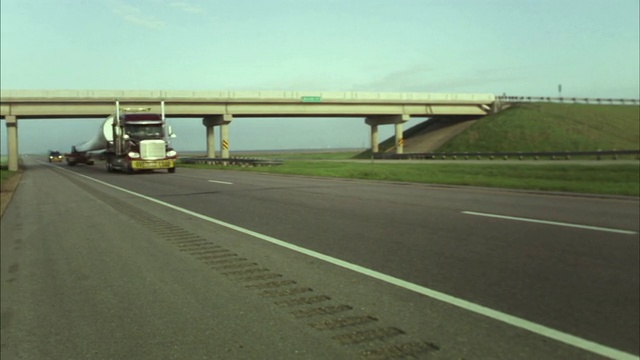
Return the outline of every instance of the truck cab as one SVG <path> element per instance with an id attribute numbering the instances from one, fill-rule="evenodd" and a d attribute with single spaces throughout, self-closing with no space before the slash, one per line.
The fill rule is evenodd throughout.
<path id="1" fill-rule="evenodd" d="M 176 151 L 169 146 L 169 139 L 175 137 L 170 126 L 166 125 L 163 114 L 154 113 L 133 112 L 120 114 L 113 121 L 113 141 L 110 141 L 104 154 L 106 158 L 106 166 L 108 171 L 119 170 L 130 173 L 135 171 L 161 169 L 166 169 L 170 173 L 174 173 L 177 156 Z"/>

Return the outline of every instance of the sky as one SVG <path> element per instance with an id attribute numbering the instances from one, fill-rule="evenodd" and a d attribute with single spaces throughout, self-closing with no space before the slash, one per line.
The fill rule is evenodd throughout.
<path id="1" fill-rule="evenodd" d="M 640 1 L 636 0 L 225 0 L 1 0 L 0 5 L 0 88 L 4 90 L 25 89 L 173 90 L 259 90 L 468 93 L 486 93 L 527 96 L 558 96 L 559 84 L 565 97 L 640 98 Z M 233 150 L 369 148 L 369 129 L 362 118 L 271 118 L 249 119 L 235 119 L 230 126 L 231 154 Z M 50 149 L 68 151 L 72 145 L 88 140 L 98 131 L 101 120 L 18 120 L 20 153 L 43 153 Z M 199 119 L 169 119 L 177 136 L 172 145 L 180 151 L 205 150 L 205 129 Z M 4 120 L 0 121 L 0 152 L 6 155 L 6 127 Z M 393 135 L 393 125 L 379 127 L 381 140 Z M 406 129 L 425 119 L 415 119 L 404 125 Z"/>

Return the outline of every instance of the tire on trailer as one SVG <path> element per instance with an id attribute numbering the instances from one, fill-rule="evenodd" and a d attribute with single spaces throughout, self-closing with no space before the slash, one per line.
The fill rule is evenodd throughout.
<path id="1" fill-rule="evenodd" d="M 168 168 L 167 171 L 168 169 L 168 173 L 175 173 L 176 169 L 174 166 L 173 168 Z"/>

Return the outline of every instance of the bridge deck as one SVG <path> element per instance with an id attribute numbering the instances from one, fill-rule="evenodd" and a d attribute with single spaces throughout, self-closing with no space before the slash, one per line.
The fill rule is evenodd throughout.
<path id="1" fill-rule="evenodd" d="M 172 117 L 198 117 L 220 114 L 228 114 L 237 117 L 285 117 L 289 116 L 310 117 L 362 117 L 378 115 L 399 115 L 418 116 L 441 115 L 483 115 L 489 112 L 495 100 L 494 94 L 399 93 L 379 92 L 319 92 L 297 91 L 184 91 L 164 90 L 160 91 L 148 90 L 5 90 L 0 93 L 0 116 L 15 116 L 21 118 L 61 118 L 84 117 L 105 117 L 113 113 L 116 99 L 124 106 L 147 107 L 156 112 L 160 112 L 160 102 L 164 100 L 166 115 Z"/>

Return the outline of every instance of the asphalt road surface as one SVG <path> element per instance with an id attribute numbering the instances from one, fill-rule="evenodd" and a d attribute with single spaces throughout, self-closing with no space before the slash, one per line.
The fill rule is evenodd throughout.
<path id="1" fill-rule="evenodd" d="M 343 359 L 362 358 L 497 359 L 637 359 L 640 352 L 639 275 L 639 203 L 637 198 L 574 195 L 447 186 L 273 175 L 226 171 L 208 171 L 179 168 L 174 175 L 163 172 L 131 175 L 108 173 L 100 165 L 71 167 L 26 157 L 26 171 L 9 207 L 1 219 L 1 359 Z"/>

